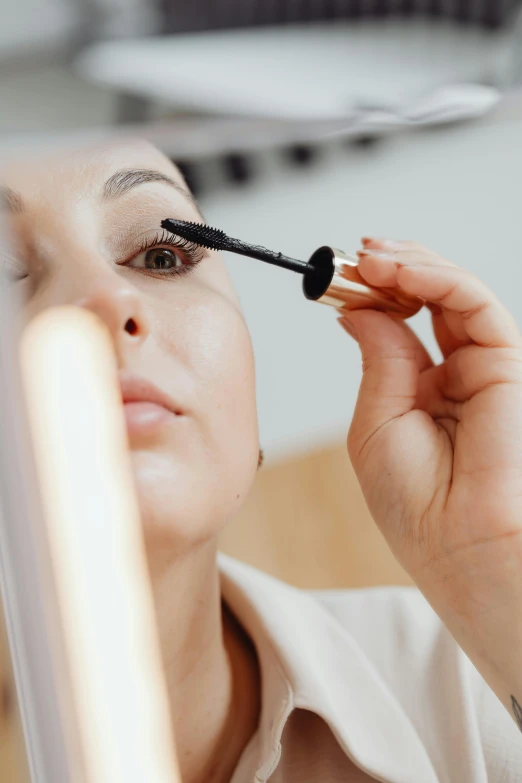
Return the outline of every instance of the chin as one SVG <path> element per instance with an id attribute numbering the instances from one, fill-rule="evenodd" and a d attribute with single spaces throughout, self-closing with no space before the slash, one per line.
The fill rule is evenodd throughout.
<path id="1" fill-rule="evenodd" d="M 196 462 L 178 459 L 171 454 L 159 453 L 152 451 L 132 451 L 132 460 L 135 485 L 147 549 L 168 548 L 174 553 L 182 554 L 216 537 L 242 504 L 254 479 L 257 461 L 249 471 L 245 471 L 245 463 L 237 470 L 227 467 L 224 459 L 215 463 L 207 457 Z"/>

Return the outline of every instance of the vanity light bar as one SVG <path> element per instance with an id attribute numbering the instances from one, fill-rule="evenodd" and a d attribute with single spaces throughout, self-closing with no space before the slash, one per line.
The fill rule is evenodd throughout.
<path id="1" fill-rule="evenodd" d="M 94 315 L 74 306 L 43 311 L 25 329 L 21 346 L 21 364 L 46 528 L 55 581 L 73 702 L 86 783 L 180 783 L 148 575 L 139 512 L 134 493 L 124 420 L 117 382 L 116 367 L 108 331 Z"/>

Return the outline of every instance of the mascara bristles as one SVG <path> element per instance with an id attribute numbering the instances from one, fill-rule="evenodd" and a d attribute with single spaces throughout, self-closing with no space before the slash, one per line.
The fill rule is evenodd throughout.
<path id="1" fill-rule="evenodd" d="M 258 245 L 252 245 L 242 241 L 228 236 L 221 230 L 199 223 L 182 221 L 174 219 L 166 219 L 161 222 L 162 227 L 172 233 L 195 244 L 214 250 L 227 251 L 241 255 L 250 257 L 303 274 L 314 271 L 312 266 L 305 262 L 285 256 Z"/>
<path id="2" fill-rule="evenodd" d="M 213 250 L 227 250 L 227 235 L 221 230 L 213 228 L 204 224 L 199 224 L 195 222 L 189 222 L 166 219 L 161 222 L 161 226 L 167 230 L 191 242 Z"/>

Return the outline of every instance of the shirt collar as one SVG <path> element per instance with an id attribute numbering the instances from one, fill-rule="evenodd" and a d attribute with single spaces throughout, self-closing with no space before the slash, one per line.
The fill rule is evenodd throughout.
<path id="1" fill-rule="evenodd" d="M 263 687 L 262 732 L 263 741 L 262 756 L 266 766 L 275 766 L 279 758 L 281 734 L 286 720 L 294 707 L 313 711 L 326 721 L 346 754 L 369 775 L 387 783 L 437 783 L 437 777 L 424 747 L 407 715 L 353 637 L 311 594 L 288 585 L 220 553 L 218 560 L 221 576 L 222 595 L 255 644 L 260 658 Z M 263 677 L 263 670 L 271 665 L 271 677 Z"/>

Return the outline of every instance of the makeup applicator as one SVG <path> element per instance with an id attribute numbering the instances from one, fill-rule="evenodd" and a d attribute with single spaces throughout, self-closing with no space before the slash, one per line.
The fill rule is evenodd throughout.
<path id="1" fill-rule="evenodd" d="M 299 273 L 303 275 L 303 292 L 306 298 L 344 310 L 375 309 L 390 312 L 402 318 L 411 317 L 419 311 L 424 303 L 417 297 L 413 297 L 393 289 L 376 288 L 371 286 L 363 279 L 358 270 L 358 259 L 336 248 L 325 246 L 318 248 L 311 256 L 307 262 L 291 258 L 279 253 L 229 237 L 222 231 L 203 224 L 172 219 L 166 219 L 161 222 L 162 227 L 173 234 L 193 243 L 212 250 L 226 251 L 250 257 Z"/>

